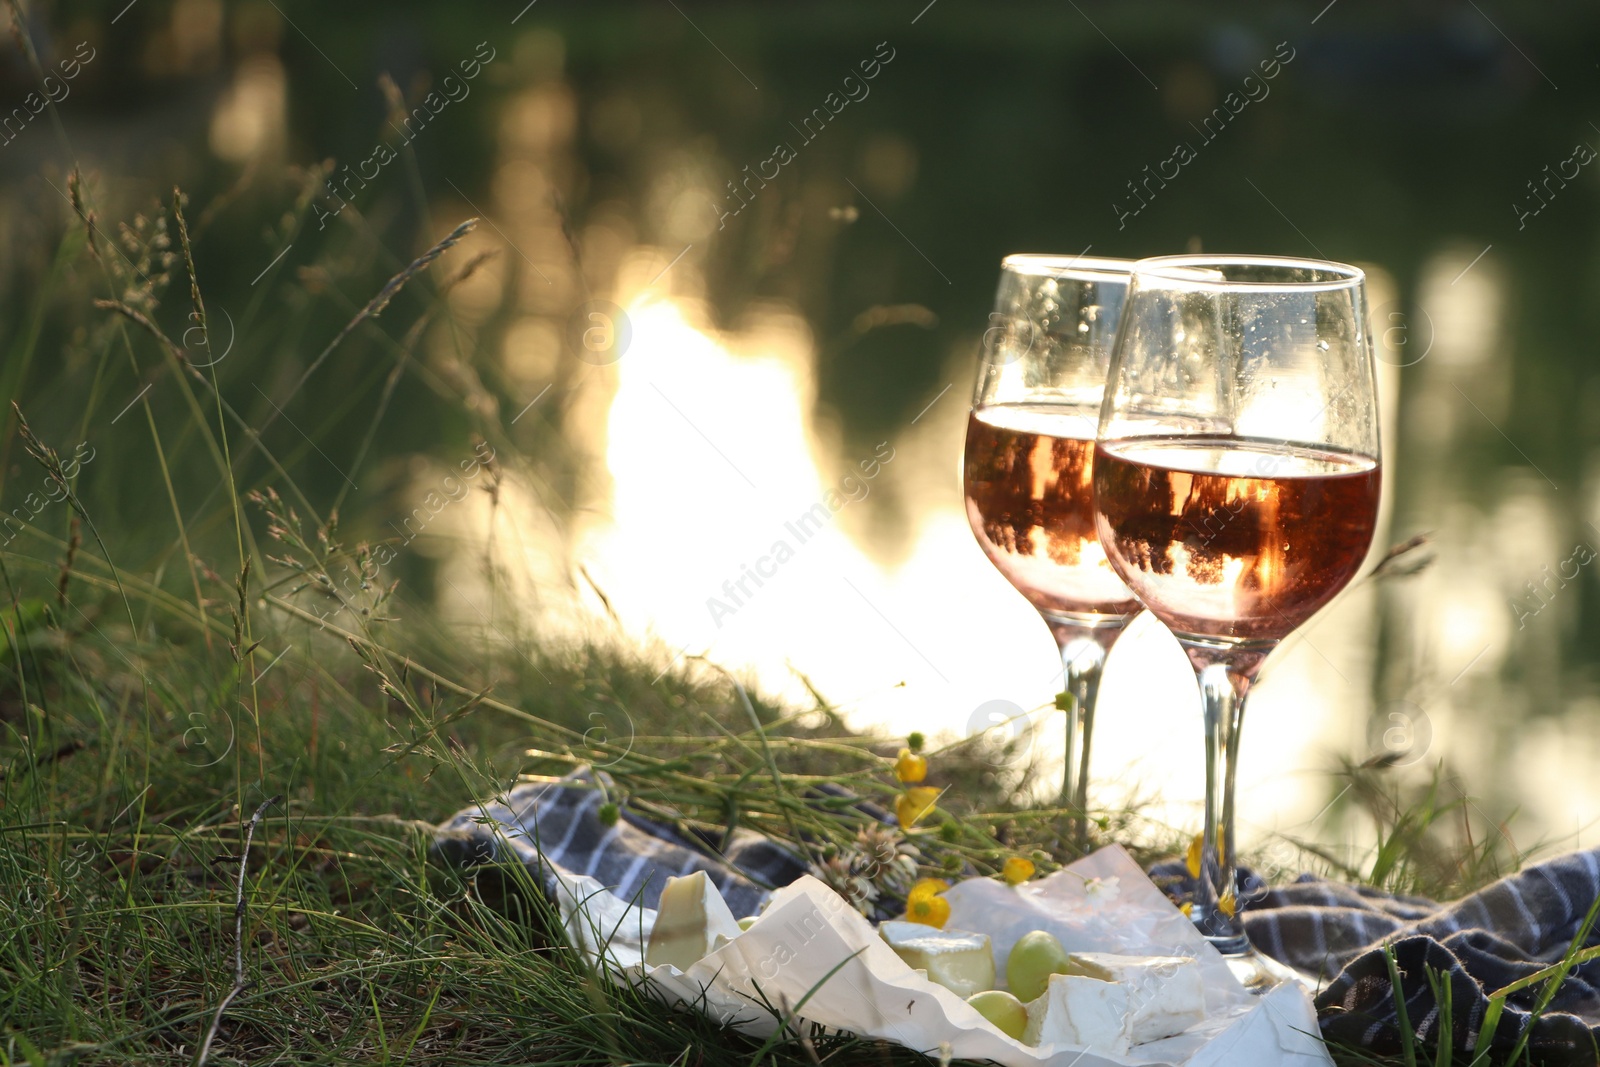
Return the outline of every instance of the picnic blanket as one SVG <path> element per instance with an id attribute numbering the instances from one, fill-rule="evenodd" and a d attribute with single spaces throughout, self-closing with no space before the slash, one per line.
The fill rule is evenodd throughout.
<path id="1" fill-rule="evenodd" d="M 1600 891 L 1600 849 L 1568 854 L 1523 870 L 1456 902 L 1444 904 L 1306 875 L 1287 885 L 1268 888 L 1246 871 L 1243 922 L 1256 949 L 1322 981 L 1316 1002 L 1325 1039 L 1386 1054 L 1400 1049 L 1399 1028 L 1384 946 L 1392 945 L 1408 1019 L 1419 1038 L 1433 1040 L 1442 1024 L 1435 988 L 1450 987 L 1452 1042 L 1458 1050 L 1475 1047 L 1491 993 L 1563 959 Z M 565 777 L 524 782 L 502 797 L 467 807 L 439 826 L 432 850 L 436 862 L 459 868 L 508 863 L 522 863 L 549 889 L 554 870 L 596 878 L 622 897 L 655 908 L 667 878 L 704 870 L 737 915 L 755 914 L 772 889 L 788 884 L 808 870 L 803 857 L 748 829 L 715 836 L 642 815 L 620 802 L 613 824 L 602 818 L 601 807 L 617 797 L 603 773 L 583 769 Z M 1600 1064 L 1600 963 L 1599 959 L 1576 967 L 1542 1012 L 1535 1012 L 1543 982 L 1509 996 L 1491 1047 L 1506 1052 L 1525 1037 L 1536 1062 Z M 1182 861 L 1151 867 L 1150 876 L 1180 899 L 1191 883 Z M 868 814 L 891 823 L 894 816 L 863 803 Z M 1587 944 L 1600 944 L 1600 933 L 1591 931 Z"/>
<path id="2" fill-rule="evenodd" d="M 1434 1040 L 1443 1022 L 1435 989 L 1448 983 L 1453 1048 L 1475 1049 L 1491 993 L 1562 960 L 1600 892 L 1600 849 L 1566 854 L 1520 871 L 1457 901 L 1443 904 L 1421 897 L 1400 895 L 1305 874 L 1292 883 L 1268 888 L 1243 871 L 1244 926 L 1256 949 L 1321 981 L 1316 1003 L 1325 1039 L 1389 1054 L 1400 1048 L 1397 1010 L 1383 945 L 1392 946 L 1408 1021 L 1420 1039 Z M 1490 1046 L 1505 1053 L 1524 1037 L 1537 1062 L 1597 1065 L 1600 1056 L 1600 959 L 1575 967 L 1541 1014 L 1534 1012 L 1544 981 L 1508 997 Z M 1148 873 L 1180 898 L 1193 883 L 1183 862 L 1156 865 Z M 1600 944 L 1600 931 L 1590 930 L 1584 947 Z"/>
<path id="3" fill-rule="evenodd" d="M 618 805 L 618 819 L 609 827 L 601 817 L 601 807 L 615 794 L 605 773 L 581 769 L 565 777 L 522 782 L 500 798 L 467 807 L 440 825 L 432 849 L 435 859 L 451 867 L 470 867 L 520 861 L 550 890 L 553 866 L 568 874 L 593 877 L 624 899 L 654 909 L 667 879 L 704 870 L 737 916 L 756 914 L 772 890 L 788 884 L 807 872 L 806 862 L 790 850 L 753 831 L 738 829 L 724 842 L 641 815 L 625 803 Z M 875 817 L 893 819 L 874 810 Z"/>

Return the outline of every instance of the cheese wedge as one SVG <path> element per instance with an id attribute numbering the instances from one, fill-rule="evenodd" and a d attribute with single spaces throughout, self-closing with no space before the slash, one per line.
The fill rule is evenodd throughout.
<path id="1" fill-rule="evenodd" d="M 1127 994 L 1131 1014 L 1130 1025 L 1131 1040 L 1136 1044 L 1158 1040 L 1181 1033 L 1205 1018 L 1204 984 L 1198 964 L 1192 957 L 1158 956 L 1130 956 L 1088 952 L 1068 954 L 1066 973 L 1120 984 Z"/>
<path id="2" fill-rule="evenodd" d="M 930 980 L 949 989 L 964 998 L 995 986 L 996 970 L 988 935 L 951 930 L 943 930 L 923 924 L 903 921 L 886 921 L 880 925 L 880 936 L 911 967 L 924 970 Z"/>
<path id="3" fill-rule="evenodd" d="M 650 935 L 644 961 L 650 966 L 671 965 L 684 970 L 742 932 L 738 922 L 715 886 L 702 870 L 680 878 L 669 878 L 660 898 L 656 919 Z"/>
<path id="4" fill-rule="evenodd" d="M 1028 1020 L 1022 1041 L 1034 1045 L 1061 1043 L 1117 1055 L 1127 1054 L 1132 1043 L 1130 1010 L 1128 994 L 1122 985 L 1080 975 L 1051 974 L 1045 993 L 1027 1005 Z"/>

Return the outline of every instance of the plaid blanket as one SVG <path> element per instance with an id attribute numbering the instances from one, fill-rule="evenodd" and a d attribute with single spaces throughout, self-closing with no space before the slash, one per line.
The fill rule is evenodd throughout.
<path id="1" fill-rule="evenodd" d="M 1242 872 L 1245 930 L 1256 949 L 1318 980 L 1317 1006 L 1325 1039 L 1390 1054 L 1400 1049 L 1398 1015 L 1383 945 L 1392 946 L 1407 1018 L 1420 1040 L 1435 1040 L 1443 1023 L 1438 997 L 1449 984 L 1451 1043 L 1458 1050 L 1475 1049 L 1491 993 L 1562 960 L 1600 891 L 1600 849 L 1568 854 L 1531 867 L 1450 904 L 1345 884 L 1304 873 L 1293 883 L 1268 889 L 1249 871 Z M 1544 981 L 1509 996 L 1489 1046 L 1504 1054 L 1525 1036 L 1537 1063 L 1600 1064 L 1600 959 L 1575 967 L 1542 1012 L 1535 1012 Z M 1180 900 L 1193 885 L 1183 862 L 1153 866 L 1150 876 Z M 1590 930 L 1584 947 L 1600 944 L 1600 930 Z"/>
<path id="2" fill-rule="evenodd" d="M 654 909 L 667 879 L 704 870 L 738 917 L 755 914 L 773 889 L 792 882 L 807 870 L 805 862 L 791 851 L 752 831 L 736 829 L 725 841 L 641 815 L 626 804 L 618 804 L 616 822 L 607 826 L 600 809 L 616 794 L 607 775 L 583 769 L 568 776 L 524 781 L 502 797 L 465 808 L 439 826 L 432 849 L 435 859 L 455 868 L 489 865 L 513 861 L 526 865 L 548 889 L 553 889 L 551 866 L 568 874 L 593 877 L 623 898 Z"/>
<path id="3" fill-rule="evenodd" d="M 1429 971 L 1450 986 L 1452 1041 L 1456 1048 L 1474 1048 L 1491 993 L 1563 959 L 1600 891 L 1600 852 L 1589 850 L 1563 856 L 1523 870 L 1459 901 L 1441 906 L 1413 898 L 1389 898 L 1310 878 L 1270 891 L 1245 919 L 1252 941 L 1270 954 L 1296 957 L 1301 967 L 1322 955 L 1321 972 L 1337 974 L 1317 999 L 1325 1036 L 1350 1044 L 1376 1047 L 1397 1046 L 1396 1012 L 1384 953 L 1373 945 L 1388 942 L 1393 948 L 1409 1020 L 1423 1037 L 1433 1037 L 1442 1021 Z M 1546 1062 L 1600 1063 L 1600 959 L 1581 966 L 1566 978 L 1543 1013 L 1534 1014 L 1543 981 L 1509 997 L 1491 1044 L 1503 1052 L 1527 1034 L 1529 1047 Z M 1584 947 L 1600 943 L 1600 931 L 1590 930 Z"/>
<path id="4" fill-rule="evenodd" d="M 1245 871 L 1245 930 L 1259 951 L 1323 981 L 1316 1001 L 1327 1040 L 1388 1053 L 1399 1049 L 1397 1014 L 1383 944 L 1392 945 L 1409 1022 L 1422 1040 L 1433 1040 L 1442 1024 L 1435 990 L 1450 987 L 1452 1043 L 1458 1050 L 1475 1047 L 1491 993 L 1562 959 L 1600 891 L 1600 849 L 1563 856 L 1524 870 L 1450 905 L 1307 876 L 1271 889 Z M 806 872 L 805 860 L 761 835 L 739 829 L 725 836 L 650 818 L 620 803 L 614 823 L 602 818 L 601 809 L 614 794 L 605 774 L 582 770 L 566 777 L 524 781 L 503 797 L 466 808 L 440 825 L 432 849 L 435 861 L 461 868 L 518 861 L 551 887 L 553 866 L 571 874 L 592 876 L 623 897 L 654 908 L 667 878 L 705 870 L 737 915 L 754 915 L 771 891 Z M 1599 958 L 1574 969 L 1542 1013 L 1535 1011 L 1543 982 L 1509 996 L 1491 1045 L 1505 1053 L 1525 1035 L 1536 1062 L 1600 1064 L 1600 963 Z M 1180 899 L 1192 884 L 1182 862 L 1153 866 L 1150 877 Z M 892 822 L 892 816 L 862 804 L 872 816 Z M 1600 931 L 1590 931 L 1588 945 L 1600 944 Z"/>

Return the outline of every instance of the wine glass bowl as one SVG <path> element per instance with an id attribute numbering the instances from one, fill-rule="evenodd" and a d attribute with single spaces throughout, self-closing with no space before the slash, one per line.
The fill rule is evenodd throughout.
<path id="1" fill-rule="evenodd" d="M 1192 435 L 1178 440 L 1134 438 L 1103 444 L 1096 455 L 1098 527 L 1114 566 L 1145 606 L 1182 639 L 1248 642 L 1280 641 L 1323 606 L 1355 576 L 1370 546 L 1381 480 L 1376 460 L 1366 457 L 1218 435 Z"/>
<path id="2" fill-rule="evenodd" d="M 967 515 L 975 535 L 993 565 L 1042 615 L 1079 619 L 1087 626 L 1106 618 L 1118 620 L 1138 609 L 1138 602 L 1111 568 L 1097 533 L 1092 508 L 1094 448 L 1092 437 L 1067 435 L 1088 419 L 1084 411 L 1064 404 L 996 404 L 970 413 L 964 468 Z"/>
<path id="3" fill-rule="evenodd" d="M 1097 422 L 1112 346 L 1133 261 L 1100 257 L 1015 254 L 1005 256 L 989 328 L 985 331 L 974 399 L 986 403 L 1021 402 L 1044 398 L 1083 405 L 1093 424 Z"/>
<path id="4" fill-rule="evenodd" d="M 1224 954 L 1247 955 L 1235 874 L 1234 789 L 1239 736 L 1246 696 L 1267 654 L 1343 589 L 1359 571 L 1374 538 L 1381 483 L 1377 400 L 1363 273 L 1340 263 L 1271 257 L 1193 255 L 1140 260 L 1132 274 L 1104 395 L 1094 465 L 1095 525 L 1110 565 L 1144 605 L 1176 635 L 1196 672 L 1203 703 L 1207 760 L 1205 827 L 1192 919 Z"/>
<path id="5" fill-rule="evenodd" d="M 1131 261 L 1015 254 L 1005 258 L 990 327 L 984 335 L 966 441 L 963 476 L 966 511 L 975 536 L 990 561 L 1044 618 L 1057 642 L 1074 708 L 1069 712 L 1062 800 L 1078 814 L 1077 837 L 1083 844 L 1089 756 L 1095 698 L 1105 654 L 1140 605 L 1111 568 L 1096 530 L 1092 501 L 1095 437 L 1107 371 Z"/>

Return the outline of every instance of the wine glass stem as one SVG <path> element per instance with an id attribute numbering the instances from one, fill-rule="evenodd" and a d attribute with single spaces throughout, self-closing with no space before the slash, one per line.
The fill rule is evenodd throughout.
<path id="1" fill-rule="evenodd" d="M 1199 872 L 1190 916 L 1200 930 L 1224 956 L 1247 953 L 1250 947 L 1240 920 L 1236 867 L 1235 788 L 1240 735 L 1247 694 L 1264 652 L 1249 650 L 1243 657 L 1232 657 L 1213 648 L 1198 649 L 1184 642 L 1196 669 L 1204 716 L 1206 760 L 1206 787 L 1204 825 Z"/>
<path id="2" fill-rule="evenodd" d="M 1066 712 L 1063 780 L 1060 804 L 1069 811 L 1070 833 L 1075 846 L 1081 851 L 1087 847 L 1087 797 L 1095 705 L 1107 653 L 1124 628 L 1122 620 L 1090 625 L 1046 615 L 1057 641 L 1064 668 L 1064 692 L 1072 697 L 1071 706 Z"/>
<path id="3" fill-rule="evenodd" d="M 1087 790 L 1095 705 L 1105 657 L 1105 649 L 1091 638 L 1080 638 L 1062 649 L 1065 672 L 1065 690 L 1072 696 L 1072 708 L 1066 715 L 1067 744 L 1064 761 L 1062 802 L 1071 809 L 1074 828 L 1074 841 L 1081 851 L 1087 844 Z"/>

